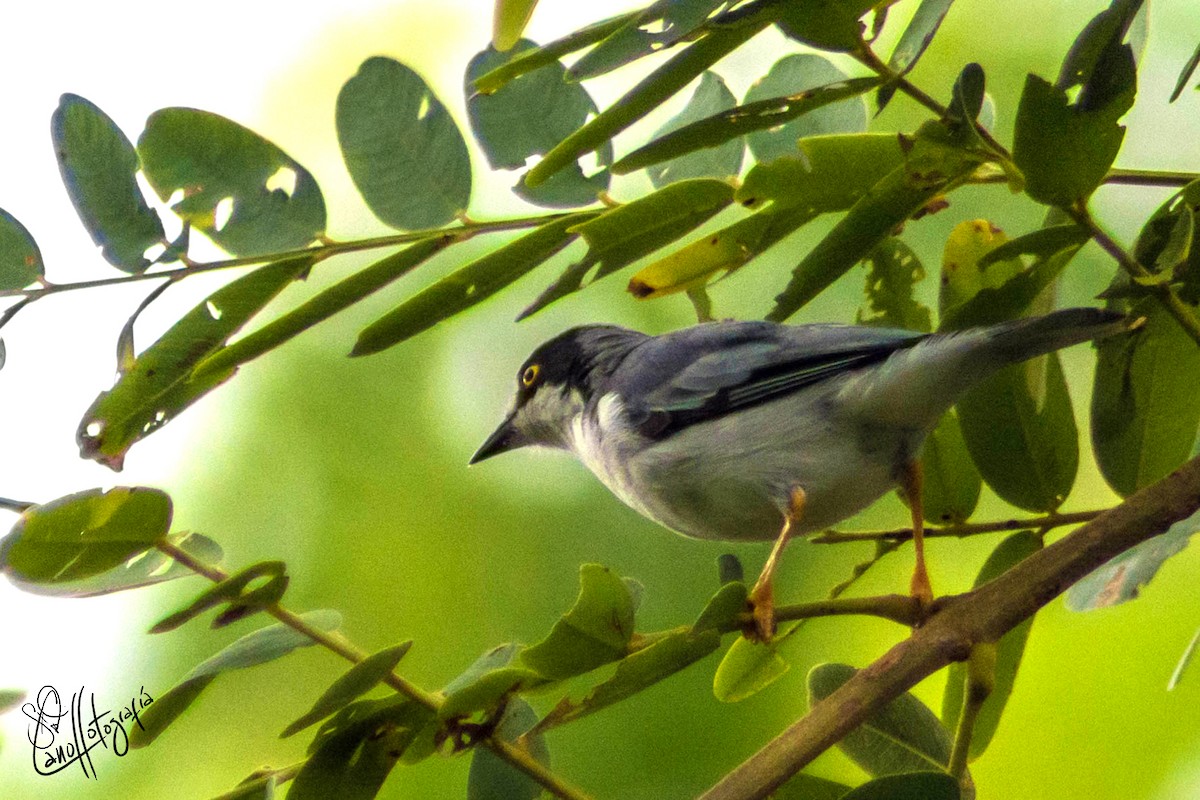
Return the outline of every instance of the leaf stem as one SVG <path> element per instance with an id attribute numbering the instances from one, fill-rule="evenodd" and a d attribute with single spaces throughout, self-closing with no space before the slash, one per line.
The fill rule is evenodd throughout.
<path id="1" fill-rule="evenodd" d="M 990 522 L 964 523 L 940 527 L 927 527 L 924 531 L 926 537 L 956 537 L 961 538 L 980 534 L 1028 529 L 1052 529 L 1058 527 L 1083 523 L 1094 519 L 1106 510 L 1098 510 L 1064 513 L 1054 513 L 1032 518 L 1015 518 Z M 845 532 L 834 530 L 828 530 L 810 539 L 813 544 L 836 544 L 863 541 L 906 541 L 912 538 L 912 528 L 899 528 L 894 530 Z"/>
<path id="2" fill-rule="evenodd" d="M 526 774 L 561 800 L 591 800 L 588 796 L 565 782 L 522 748 L 494 737 L 490 737 L 480 742 L 513 766 Z M 347 660 L 356 664 L 364 660 L 368 655 L 339 633 L 322 631 L 312 626 L 293 612 L 277 603 L 266 608 L 266 612 L 279 621 Z M 229 576 L 219 567 L 204 562 L 163 538 L 155 545 L 158 550 L 194 572 L 216 583 L 224 580 Z M 392 672 L 384 679 L 384 683 L 398 692 L 434 711 L 441 707 L 442 699 L 440 695 L 426 691 Z"/>
<path id="3" fill-rule="evenodd" d="M 1091 214 L 1085 202 L 1081 201 L 1064 210 L 1079 225 L 1087 230 L 1094 241 L 1119 263 L 1122 269 L 1133 278 L 1151 278 L 1154 274 L 1137 261 L 1135 257 L 1118 243 L 1099 225 Z M 1152 293 L 1194 341 L 1200 346 L 1200 321 L 1193 308 L 1187 305 L 1179 296 L 1174 287 L 1167 282 L 1145 286 L 1147 292 Z"/>
<path id="4" fill-rule="evenodd" d="M 21 513 L 37 504 L 36 503 L 16 500 L 0 497 L 0 509 Z"/>
<path id="5" fill-rule="evenodd" d="M 965 692 L 948 766 L 948 772 L 962 784 L 966 774 L 975 723 L 979 713 L 994 688 L 995 677 L 996 645 L 992 643 L 982 643 L 973 647 L 967 663 Z"/>
<path id="6" fill-rule="evenodd" d="M 430 229 L 342 242 L 326 239 L 316 246 L 256 256 L 234 258 L 211 262 L 185 262 L 184 266 L 173 269 L 122 275 L 106 278 L 59 284 L 47 283 L 38 287 L 0 291 L 0 297 L 21 296 L 29 300 L 63 292 L 165 278 L 176 280 L 193 275 L 217 270 L 249 266 L 311 255 L 318 261 L 337 255 L 406 244 L 438 236 L 450 236 L 461 241 L 476 235 L 535 227 L 562 218 L 566 213 L 555 213 L 490 221 L 473 221 L 456 226 Z"/>
<path id="7" fill-rule="evenodd" d="M 876 596 L 825 600 L 777 606 L 775 610 L 776 619 L 781 622 L 831 616 L 854 615 L 874 616 L 893 621 L 909 627 L 916 625 L 926 614 L 917 598 L 907 595 L 889 594 Z M 742 631 L 754 622 L 753 615 L 747 612 L 739 615 L 735 623 L 721 628 L 722 632 Z"/>

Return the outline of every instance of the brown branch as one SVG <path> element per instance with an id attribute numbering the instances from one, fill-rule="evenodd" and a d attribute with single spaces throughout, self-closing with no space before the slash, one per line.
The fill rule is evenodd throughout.
<path id="1" fill-rule="evenodd" d="M 941 598 L 926 624 L 855 676 L 710 789 L 700 800 L 758 800 L 763 798 L 893 699 L 952 662 L 966 659 L 975 644 L 994 641 L 1032 615 L 1080 579 L 1118 554 L 1165 531 L 1170 525 L 1200 509 L 1200 458 L 1195 458 L 1163 480 L 1132 495 L 1127 500 L 1012 568 L 1000 577 L 967 594 Z"/>

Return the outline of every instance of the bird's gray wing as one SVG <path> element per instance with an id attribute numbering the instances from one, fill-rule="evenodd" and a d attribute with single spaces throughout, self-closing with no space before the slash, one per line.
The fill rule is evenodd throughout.
<path id="1" fill-rule="evenodd" d="M 764 322 L 705 324 L 647 340 L 613 375 L 612 386 L 622 397 L 633 422 L 645 435 L 660 439 L 690 425 L 774 399 L 846 371 L 881 361 L 897 350 L 907 348 L 924 338 L 923 334 L 900 330 L 840 325 L 783 326 Z"/>

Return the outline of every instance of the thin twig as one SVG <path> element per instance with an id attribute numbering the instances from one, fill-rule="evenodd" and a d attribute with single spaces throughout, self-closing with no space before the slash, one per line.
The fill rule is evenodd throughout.
<path id="1" fill-rule="evenodd" d="M 0 509 L 21 513 L 37 504 L 36 503 L 16 500 L 0 497 Z"/>
<path id="2" fill-rule="evenodd" d="M 1106 510 L 1093 510 L 1080 512 L 1056 513 L 1030 518 L 1016 518 L 991 522 L 965 523 L 940 527 L 927 527 L 924 532 L 926 537 L 956 537 L 961 538 L 981 534 L 1027 529 L 1050 529 L 1087 522 L 1102 514 Z M 912 528 L 900 528 L 891 530 L 873 531 L 848 531 L 828 530 L 810 539 L 813 544 L 835 544 L 864 541 L 906 541 L 912 538 Z"/>
<path id="3" fill-rule="evenodd" d="M 538 761 L 527 750 L 492 736 L 480 742 L 513 766 L 531 777 L 545 789 L 562 800 L 589 800 L 589 796 L 568 784 Z M 264 609 L 271 616 L 352 663 L 360 663 L 368 655 L 337 632 L 330 633 L 315 628 L 293 612 L 277 603 Z M 229 575 L 218 567 L 201 561 L 169 541 L 160 540 L 156 548 L 194 572 L 216 582 L 224 581 Z M 401 694 L 434 711 L 440 708 L 443 700 L 439 695 L 425 691 L 392 672 L 384 678 L 384 683 Z"/>
<path id="4" fill-rule="evenodd" d="M 777 621 L 803 620 L 821 617 L 852 615 L 873 616 L 893 621 L 912 628 L 926 616 L 918 599 L 908 595 L 890 594 L 858 598 L 832 599 L 803 603 L 777 606 L 774 613 Z M 747 625 L 752 625 L 754 621 L 753 614 L 746 612 L 738 617 L 734 623 L 721 628 L 722 632 L 731 632 L 745 630 Z"/>

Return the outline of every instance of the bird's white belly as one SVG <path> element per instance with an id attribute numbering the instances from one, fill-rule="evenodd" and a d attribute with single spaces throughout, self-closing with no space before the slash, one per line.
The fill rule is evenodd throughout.
<path id="1" fill-rule="evenodd" d="M 915 450 L 921 436 L 883 436 L 896 441 L 865 440 L 858 429 L 831 421 L 827 410 L 810 407 L 823 397 L 812 392 L 787 406 L 761 406 L 691 426 L 659 442 L 646 443 L 631 432 L 617 433 L 613 423 L 621 412 L 617 399 L 602 398 L 595 421 L 589 422 L 584 414 L 576 420 L 573 433 L 576 453 L 610 490 L 637 511 L 679 533 L 697 538 L 731 540 L 771 540 L 779 534 L 788 500 L 794 488 L 804 489 L 806 502 L 798 533 L 825 529 L 863 509 L 893 487 L 901 451 Z M 817 421 L 816 425 L 796 425 L 799 420 Z M 781 412 L 791 419 L 781 424 Z"/>

